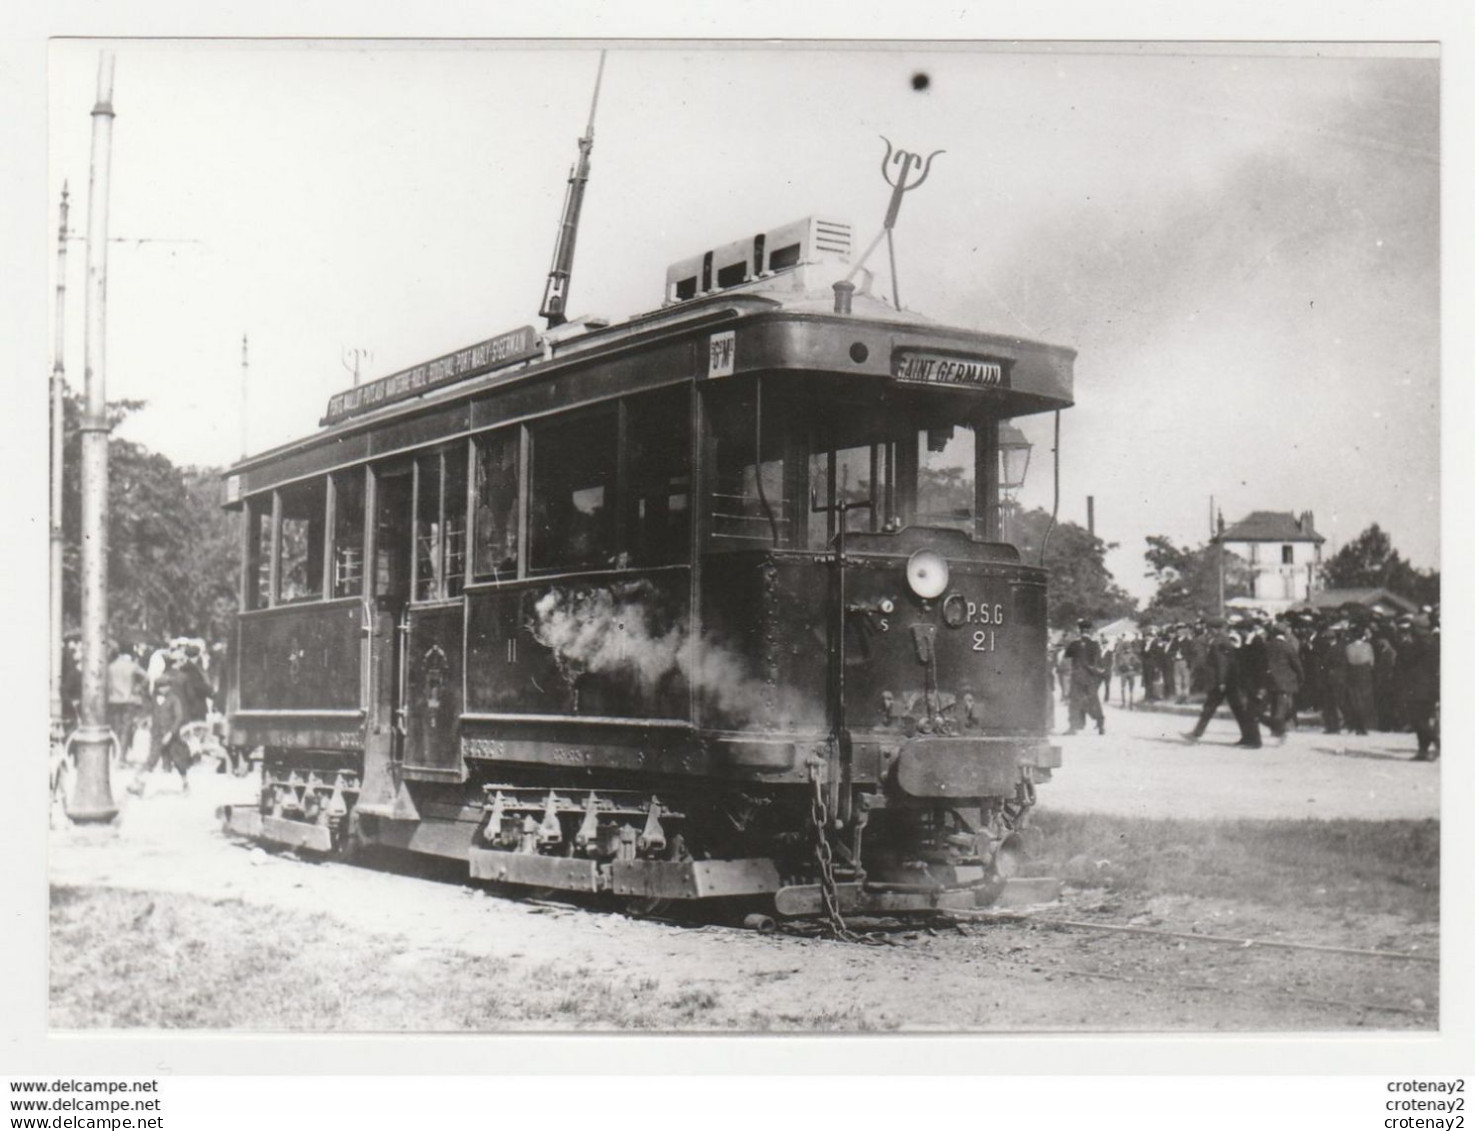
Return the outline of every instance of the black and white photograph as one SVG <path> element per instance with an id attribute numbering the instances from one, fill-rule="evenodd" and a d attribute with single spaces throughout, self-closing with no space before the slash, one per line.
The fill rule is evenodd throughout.
<path id="1" fill-rule="evenodd" d="M 47 45 L 45 142 L 49 465 L 26 473 L 49 484 L 49 650 L 44 1031 L 56 1037 L 415 1035 L 1426 1037 L 1445 1029 L 1441 685 L 1441 45 L 1430 41 L 76 38 Z"/>

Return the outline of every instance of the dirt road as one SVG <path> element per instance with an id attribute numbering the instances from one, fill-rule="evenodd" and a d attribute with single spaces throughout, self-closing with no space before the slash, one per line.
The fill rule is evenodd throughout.
<path id="1" fill-rule="evenodd" d="M 1440 818 L 1440 763 L 1410 761 L 1418 746 L 1412 734 L 1326 735 L 1315 729 L 1291 733 L 1282 747 L 1268 736 L 1261 750 L 1235 748 L 1238 730 L 1223 709 L 1199 743 L 1188 743 L 1182 736 L 1195 722 L 1187 715 L 1107 708 L 1105 736 L 1091 732 L 1055 738 L 1062 747 L 1063 766 L 1040 792 L 1040 805 L 1070 812 L 1105 812 L 1124 816 L 1204 818 L 1350 818 L 1372 820 Z"/>
<path id="2" fill-rule="evenodd" d="M 619 913 L 498 899 L 467 886 L 273 854 L 231 841 L 219 832 L 212 813 L 219 802 L 249 798 L 253 787 L 236 779 L 200 774 L 188 798 L 161 775 L 144 801 L 123 795 L 123 814 L 113 830 L 58 827 L 52 835 L 50 877 L 61 888 L 172 893 L 248 918 L 256 907 L 332 918 L 337 959 L 351 969 L 363 948 L 390 945 L 405 963 L 434 965 L 471 956 L 496 960 L 510 983 L 563 968 L 612 987 L 645 987 L 595 1025 L 615 1029 L 640 1025 L 643 995 L 669 1002 L 679 992 L 685 1008 L 658 1014 L 660 1024 L 687 1030 L 1231 1030 L 1242 1031 L 1431 1028 L 1437 1025 L 1438 966 L 1430 963 L 998 923 L 975 923 L 892 935 L 892 945 L 870 946 L 632 919 Z M 1065 766 L 1042 792 L 1042 805 L 1133 814 L 1337 816 L 1438 816 L 1438 765 L 1404 764 L 1383 752 L 1401 745 L 1376 739 L 1341 752 L 1319 735 L 1297 735 L 1283 748 L 1251 752 L 1210 743 L 1194 747 L 1163 738 L 1173 717 L 1111 714 L 1108 736 L 1065 739 Z M 1431 955 L 1437 953 L 1438 924 L 1360 913 L 1355 907 L 1275 909 L 1153 893 L 1132 898 L 1084 885 L 1039 914 L 1176 931 Z M 588 1027 L 578 1017 L 483 1016 L 471 1024 L 481 1029 Z M 68 1028 L 118 1023 L 79 1012 L 73 999 L 52 1022 Z M 368 1008 L 334 1022 L 342 1027 L 383 1028 L 385 1017 Z M 263 1022 L 242 1016 L 232 1023 L 249 1028 Z"/>

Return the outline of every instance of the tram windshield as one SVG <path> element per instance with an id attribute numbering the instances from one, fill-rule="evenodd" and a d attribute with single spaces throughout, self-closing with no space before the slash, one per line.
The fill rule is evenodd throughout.
<path id="1" fill-rule="evenodd" d="M 844 520 L 848 532 L 887 531 L 917 525 L 959 529 L 980 540 L 1004 541 L 1009 539 L 1009 492 L 1018 486 L 1016 428 L 985 411 L 969 396 L 938 390 L 888 389 L 865 400 L 828 396 L 817 390 L 800 396 L 780 394 L 749 381 L 710 391 L 708 405 L 710 451 L 709 548 L 715 551 L 773 545 L 813 549 L 827 546 Z"/>

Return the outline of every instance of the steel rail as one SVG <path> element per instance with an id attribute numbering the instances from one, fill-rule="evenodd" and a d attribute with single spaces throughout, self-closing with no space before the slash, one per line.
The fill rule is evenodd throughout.
<path id="1" fill-rule="evenodd" d="M 1245 949 L 1258 947 L 1432 963 L 1439 963 L 1439 956 L 1390 951 L 1272 940 L 1265 940 L 1164 930 L 1120 924 L 1106 924 L 1075 920 L 1039 917 L 1021 912 L 951 909 L 947 914 L 968 921 L 988 921 L 1024 923 L 1068 929 L 1089 930 L 1110 933 L 1122 933 L 1222 945 L 1232 944 Z"/>

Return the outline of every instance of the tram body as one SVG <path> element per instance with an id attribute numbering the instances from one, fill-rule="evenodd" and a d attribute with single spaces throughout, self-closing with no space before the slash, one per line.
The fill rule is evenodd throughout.
<path id="1" fill-rule="evenodd" d="M 616 325 L 577 321 L 539 335 L 529 326 L 334 397 L 316 435 L 241 462 L 227 472 L 227 505 L 245 512 L 241 608 L 233 638 L 229 742 L 265 751 L 260 803 L 229 810 L 228 827 L 255 837 L 325 852 L 376 844 L 465 860 L 476 879 L 646 899 L 752 898 L 791 916 L 838 908 L 902 911 L 978 904 L 995 892 L 1040 783 L 1060 761 L 1049 741 L 1045 574 L 1000 537 L 1000 423 L 1072 403 L 1072 350 L 935 324 L 849 287 L 847 229 L 811 219 L 673 265 L 661 309 Z"/>

